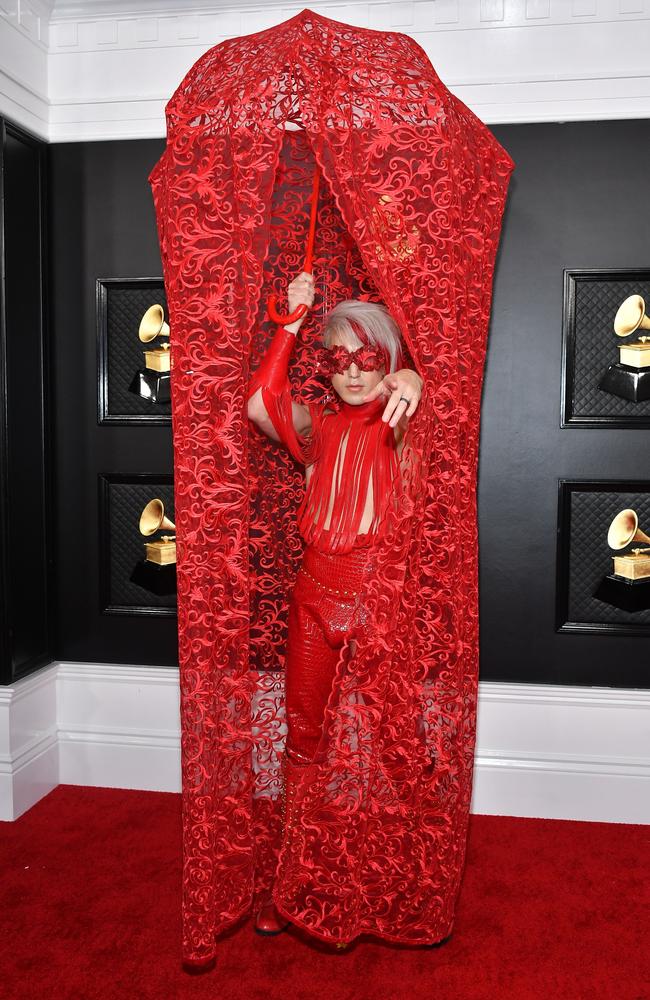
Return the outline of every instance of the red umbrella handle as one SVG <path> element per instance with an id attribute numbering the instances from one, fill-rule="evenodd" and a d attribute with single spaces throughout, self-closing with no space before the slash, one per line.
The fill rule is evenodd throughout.
<path id="1" fill-rule="evenodd" d="M 310 225 L 303 271 L 312 274 L 312 263 L 314 242 L 320 177 L 317 164 L 314 173 L 311 203 Z M 308 305 L 300 303 L 292 313 L 286 315 L 278 313 L 277 306 L 277 295 L 270 294 L 268 304 L 268 315 L 273 322 L 279 325 L 286 326 L 303 317 L 308 310 Z"/>

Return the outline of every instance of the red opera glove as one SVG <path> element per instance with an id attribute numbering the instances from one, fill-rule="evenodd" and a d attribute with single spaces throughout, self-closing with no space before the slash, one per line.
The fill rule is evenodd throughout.
<path id="1" fill-rule="evenodd" d="M 267 351 L 261 363 L 251 377 L 249 384 L 249 400 L 260 387 L 277 396 L 289 389 L 288 376 L 288 366 L 295 347 L 296 335 L 287 330 L 283 326 L 278 326 Z"/>
<path id="2" fill-rule="evenodd" d="M 305 462 L 305 440 L 297 434 L 294 426 L 291 391 L 288 375 L 288 366 L 295 347 L 296 335 L 282 326 L 278 326 L 263 360 L 249 381 L 249 400 L 259 388 L 270 420 L 279 438 L 297 461 Z"/>

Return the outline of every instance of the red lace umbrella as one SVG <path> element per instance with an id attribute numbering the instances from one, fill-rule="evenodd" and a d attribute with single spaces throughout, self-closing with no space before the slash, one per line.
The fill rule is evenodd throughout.
<path id="1" fill-rule="evenodd" d="M 472 784 L 478 673 L 478 564 L 476 483 L 481 393 L 495 258 L 513 161 L 484 124 L 442 84 L 422 49 L 407 35 L 355 28 L 305 10 L 277 27 L 217 44 L 192 67 L 167 106 L 167 148 L 151 174 L 170 315 L 183 781 L 183 959 L 187 968 L 211 967 L 219 934 L 259 905 L 277 875 L 278 899 L 295 924 L 329 942 L 349 942 L 363 932 L 404 944 L 433 943 L 450 933 L 464 861 Z M 248 428 L 245 407 L 247 382 L 274 330 L 265 315 L 270 293 L 285 301 L 287 284 L 302 268 L 315 166 L 321 171 L 314 264 L 318 300 L 303 327 L 291 373 L 297 394 L 310 399 L 327 389 L 318 374 L 318 314 L 345 297 L 384 302 L 401 327 L 411 363 L 424 378 L 424 394 L 407 436 L 402 480 L 389 511 L 386 536 L 364 590 L 372 628 L 342 651 L 327 709 L 316 777 L 297 796 L 298 835 L 280 851 L 280 758 L 284 745 L 283 654 L 287 599 L 302 550 L 293 515 L 301 498 L 302 472 L 285 451 Z"/>

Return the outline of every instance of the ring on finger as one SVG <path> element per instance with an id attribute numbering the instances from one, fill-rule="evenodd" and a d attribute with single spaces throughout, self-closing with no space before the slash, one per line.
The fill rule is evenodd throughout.
<path id="1" fill-rule="evenodd" d="M 403 396 L 400 396 L 399 402 L 403 401 L 410 405 L 411 401 L 411 400 Z"/>

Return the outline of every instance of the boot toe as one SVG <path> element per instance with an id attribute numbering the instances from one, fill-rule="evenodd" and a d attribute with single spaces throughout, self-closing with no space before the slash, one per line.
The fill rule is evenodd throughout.
<path id="1" fill-rule="evenodd" d="M 273 902 L 270 902 L 261 907 L 257 914 L 255 924 L 255 929 L 257 933 L 265 935 L 273 935 L 281 933 L 290 926 L 290 921 L 286 920 L 277 910 Z"/>

